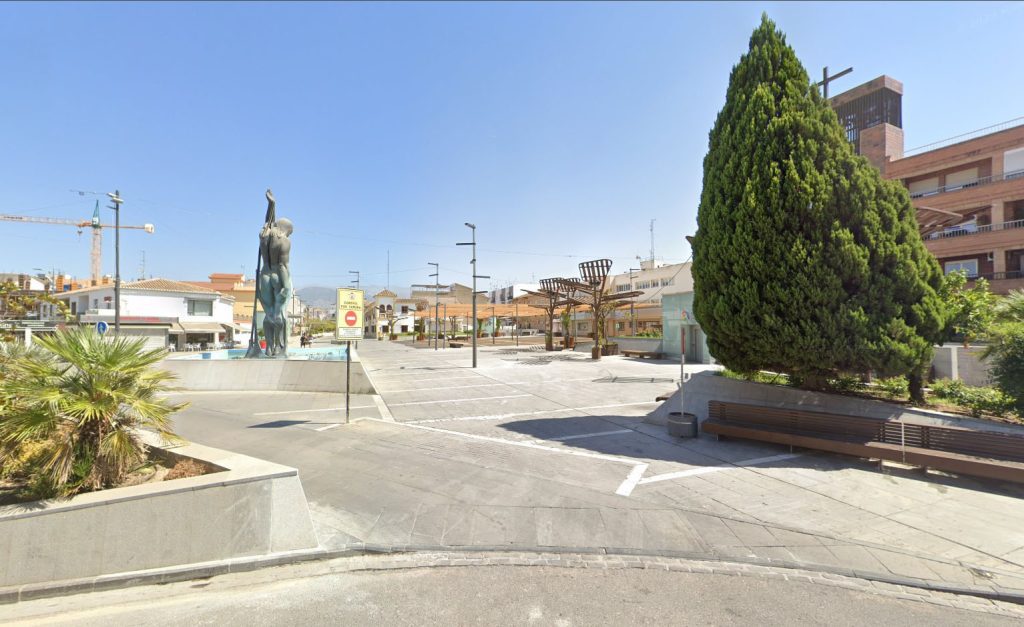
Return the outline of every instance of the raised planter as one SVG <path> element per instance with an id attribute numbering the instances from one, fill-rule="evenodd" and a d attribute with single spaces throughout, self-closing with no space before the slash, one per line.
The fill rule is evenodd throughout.
<path id="1" fill-rule="evenodd" d="M 170 448 L 169 455 L 196 459 L 223 470 L 201 476 L 81 494 L 67 500 L 49 500 L 0 507 L 0 587 L 85 578 L 116 573 L 310 549 L 319 546 L 297 470 L 247 456 L 194 444 Z M 157 445 L 156 435 L 142 434 L 149 444 Z"/>
<path id="2" fill-rule="evenodd" d="M 781 408 L 809 410 L 826 413 L 896 420 L 906 419 L 918 423 L 969 428 L 988 431 L 1021 434 L 1024 427 L 958 416 L 932 410 L 911 407 L 882 401 L 830 393 L 809 391 L 785 386 L 758 383 L 721 376 L 714 371 L 704 371 L 690 375 L 684 387 L 684 412 L 695 415 L 701 423 L 708 418 L 708 402 L 713 400 Z M 678 389 L 660 408 L 646 417 L 644 422 L 666 425 L 669 411 L 679 411 Z"/>

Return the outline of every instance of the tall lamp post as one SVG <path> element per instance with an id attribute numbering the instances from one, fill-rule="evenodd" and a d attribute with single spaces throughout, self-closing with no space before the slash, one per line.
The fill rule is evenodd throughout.
<path id="1" fill-rule="evenodd" d="M 632 336 L 637 336 L 637 324 L 634 306 L 635 304 L 635 297 L 631 299 L 630 306 L 630 314 L 632 330 Z M 639 272 L 641 269 L 629 268 L 630 276 L 630 291 L 633 291 L 633 280 L 635 277 L 634 272 Z"/>
<path id="2" fill-rule="evenodd" d="M 492 339 L 492 345 L 496 344 L 495 343 L 495 339 L 497 330 L 497 321 L 495 313 L 495 307 L 491 306 L 490 308 L 492 313 L 492 329 L 491 333 Z"/>
<path id="3" fill-rule="evenodd" d="M 120 273 L 119 268 L 120 248 L 119 244 L 120 236 L 120 206 L 123 202 L 119 194 L 119 189 L 112 193 L 107 192 L 107 195 L 115 205 L 111 207 L 115 212 L 115 293 L 114 297 L 115 303 L 115 337 L 119 337 L 120 333 Z"/>
<path id="4" fill-rule="evenodd" d="M 350 269 L 349 274 L 355 274 L 355 279 L 349 282 L 355 284 L 356 290 L 360 290 L 360 272 L 351 270 Z"/>
<path id="5" fill-rule="evenodd" d="M 434 278 L 435 296 L 435 313 L 432 331 L 434 338 L 434 345 L 435 351 L 438 350 L 438 338 L 439 322 L 438 318 L 439 306 L 439 297 L 438 293 L 439 285 L 439 264 L 434 262 L 428 262 L 428 265 L 434 266 L 435 273 L 428 275 Z"/>
<path id="6" fill-rule="evenodd" d="M 468 242 L 455 243 L 460 246 L 467 245 L 472 246 L 472 257 L 471 261 L 472 271 L 472 367 L 476 369 L 477 365 L 477 300 L 476 279 L 481 278 L 489 279 L 491 277 L 476 274 L 476 263 L 477 261 L 475 249 L 476 244 L 475 237 L 476 225 L 466 222 L 465 225 L 472 230 L 472 242 Z"/>

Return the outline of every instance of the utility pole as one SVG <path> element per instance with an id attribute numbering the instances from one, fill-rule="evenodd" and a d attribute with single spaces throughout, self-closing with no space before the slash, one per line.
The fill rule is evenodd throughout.
<path id="1" fill-rule="evenodd" d="M 472 241 L 468 242 L 456 243 L 456 245 L 468 245 L 472 246 L 472 257 L 471 261 L 472 271 L 472 367 L 476 369 L 477 365 L 477 300 L 476 279 L 481 278 L 490 279 L 490 276 L 480 275 L 476 275 L 476 263 L 477 261 L 475 249 L 476 244 L 475 237 L 476 225 L 466 222 L 465 225 L 472 230 Z"/>
<path id="2" fill-rule="evenodd" d="M 439 308 L 439 264 L 434 262 L 428 262 L 428 265 L 434 266 L 435 272 L 429 276 L 434 277 L 435 297 L 435 309 L 434 324 L 432 330 L 434 337 L 434 345 L 435 351 L 438 350 L 438 338 L 439 322 L 438 318 Z"/>
<path id="3" fill-rule="evenodd" d="M 829 76 L 827 66 L 824 66 L 822 74 L 823 78 L 821 82 L 815 83 L 818 85 L 823 87 L 823 98 L 827 101 L 829 97 L 829 83 L 852 72 L 854 68 L 850 67 L 836 74 Z"/>
<path id="4" fill-rule="evenodd" d="M 115 212 L 115 294 L 114 298 L 115 302 L 115 337 L 119 338 L 120 332 L 120 268 L 119 264 L 120 252 L 119 239 L 120 241 L 120 206 L 123 202 L 119 194 L 119 189 L 112 193 L 107 193 L 114 205 L 112 208 Z"/>
<path id="5" fill-rule="evenodd" d="M 145 253 L 144 249 L 141 253 L 140 273 L 139 280 L 145 280 Z"/>

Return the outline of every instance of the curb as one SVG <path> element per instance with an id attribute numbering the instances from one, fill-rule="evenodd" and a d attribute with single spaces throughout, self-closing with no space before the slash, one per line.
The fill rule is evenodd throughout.
<path id="1" fill-rule="evenodd" d="M 699 562 L 713 562 L 815 572 L 921 590 L 974 597 L 1024 606 L 1024 593 L 995 586 L 964 586 L 940 583 L 919 579 L 804 562 L 755 558 L 727 557 L 704 553 L 668 550 L 660 551 L 607 547 L 553 547 L 498 545 L 460 546 L 430 545 L 383 545 L 355 543 L 336 548 L 304 550 L 104 575 L 79 579 L 37 583 L 0 588 L 0 605 L 53 597 L 148 585 L 165 584 L 312 561 L 323 561 L 341 558 L 378 555 L 430 553 L 527 553 L 540 556 L 565 555 L 593 555 L 611 557 L 673 558 Z M 447 566 L 474 565 L 452 563 Z M 561 565 L 546 563 L 549 567 Z"/>

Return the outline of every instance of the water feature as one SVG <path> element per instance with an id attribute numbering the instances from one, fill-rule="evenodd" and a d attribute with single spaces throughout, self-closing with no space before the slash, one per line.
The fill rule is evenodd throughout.
<path id="1" fill-rule="evenodd" d="M 346 357 L 346 348 L 342 346 L 323 346 L 325 347 L 302 348 L 288 348 L 286 360 L 313 361 L 344 361 Z M 246 349 L 225 349 L 227 350 L 206 351 L 177 355 L 170 359 L 191 360 L 230 360 L 245 359 Z"/>

